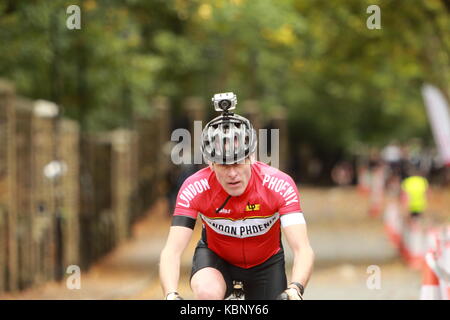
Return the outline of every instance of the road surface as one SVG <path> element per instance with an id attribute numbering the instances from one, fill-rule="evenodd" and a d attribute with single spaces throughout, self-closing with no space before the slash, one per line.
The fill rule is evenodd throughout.
<path id="1" fill-rule="evenodd" d="M 308 225 L 308 232 L 316 257 L 314 272 L 305 292 L 305 299 L 418 299 L 420 290 L 421 280 L 420 272 L 409 269 L 398 257 L 397 253 L 388 241 L 383 229 L 381 217 L 373 218 L 368 215 L 367 199 L 357 193 L 354 188 L 319 188 L 305 187 L 300 189 L 302 206 Z M 68 290 L 65 281 L 58 283 L 50 283 L 18 293 L 0 296 L 3 299 L 159 299 L 163 298 L 158 276 L 158 259 L 171 223 L 167 215 L 167 203 L 162 199 L 150 210 L 148 215 L 134 226 L 132 238 L 96 263 L 90 270 L 81 272 L 81 290 Z M 182 259 L 182 267 L 179 293 L 186 298 L 193 298 L 188 282 L 193 251 L 200 234 L 200 224 L 198 221 L 194 236 Z M 292 256 L 287 245 L 285 245 L 289 277 Z M 379 282 L 373 282 L 373 270 L 379 271 Z"/>

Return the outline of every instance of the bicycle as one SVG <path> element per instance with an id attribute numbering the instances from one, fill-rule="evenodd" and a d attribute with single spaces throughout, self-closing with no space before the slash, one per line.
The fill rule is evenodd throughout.
<path id="1" fill-rule="evenodd" d="M 233 280 L 233 289 L 231 293 L 225 300 L 245 300 L 245 294 L 244 290 L 243 283 L 240 281 Z M 287 293 L 283 292 L 278 299 L 279 300 L 289 300 Z"/>
<path id="2" fill-rule="evenodd" d="M 233 289 L 231 293 L 225 300 L 245 300 L 245 293 L 243 288 L 243 284 L 241 281 L 237 281 L 233 280 Z"/>

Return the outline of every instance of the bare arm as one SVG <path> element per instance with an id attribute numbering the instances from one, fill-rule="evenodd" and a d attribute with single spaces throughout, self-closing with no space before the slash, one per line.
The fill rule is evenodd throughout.
<path id="1" fill-rule="evenodd" d="M 294 254 L 294 261 L 292 271 L 291 282 L 298 282 L 306 287 L 311 275 L 313 267 L 314 259 L 314 253 L 310 245 L 309 240 L 307 235 L 307 231 L 306 224 L 293 224 L 283 228 L 284 233 L 287 241 Z"/>
<path id="2" fill-rule="evenodd" d="M 167 241 L 165 246 L 161 253 L 159 271 L 161 283 L 164 295 L 165 297 L 168 293 L 177 291 L 180 271 L 180 264 L 181 256 L 188 244 L 192 236 L 193 231 L 191 228 L 179 226 L 172 226 L 170 229 Z"/>

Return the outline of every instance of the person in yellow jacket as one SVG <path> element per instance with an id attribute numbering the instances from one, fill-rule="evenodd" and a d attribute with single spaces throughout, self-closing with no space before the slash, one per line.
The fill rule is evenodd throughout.
<path id="1" fill-rule="evenodd" d="M 429 187 L 429 184 L 426 178 L 420 175 L 413 175 L 408 177 L 403 180 L 401 186 L 403 193 L 403 195 L 406 201 L 408 209 L 410 213 L 410 217 L 414 219 L 415 218 L 420 217 L 422 213 L 426 210 L 427 204 L 427 199 Z"/>

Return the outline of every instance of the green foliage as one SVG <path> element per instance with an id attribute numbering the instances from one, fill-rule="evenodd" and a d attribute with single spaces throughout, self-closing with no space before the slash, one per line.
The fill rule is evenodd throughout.
<path id="1" fill-rule="evenodd" d="M 449 3 L 445 0 L 416 1 L 374 0 L 305 1 L 301 0 L 194 0 L 154 0 L 102 1 L 98 0 L 17 2 L 10 0 L 0 5 L 0 75 L 12 79 L 21 93 L 28 96 L 53 100 L 65 108 L 66 114 L 81 121 L 85 129 L 99 130 L 128 125 L 133 112 L 149 112 L 149 97 L 164 94 L 177 103 L 187 96 L 197 95 L 208 99 L 214 92 L 235 91 L 241 101 L 245 99 L 258 99 L 266 115 L 274 107 L 281 105 L 287 107 L 292 144 L 308 144 L 319 153 L 324 154 L 348 150 L 356 143 L 384 144 L 393 138 L 404 140 L 415 137 L 431 139 L 420 90 L 423 82 L 430 82 L 440 87 L 446 96 L 450 97 L 450 40 Z M 82 11 L 82 30 L 68 30 L 65 26 L 67 5 L 78 4 Z M 366 27 L 367 7 L 373 3 L 381 8 L 381 30 L 370 30 Z"/>

